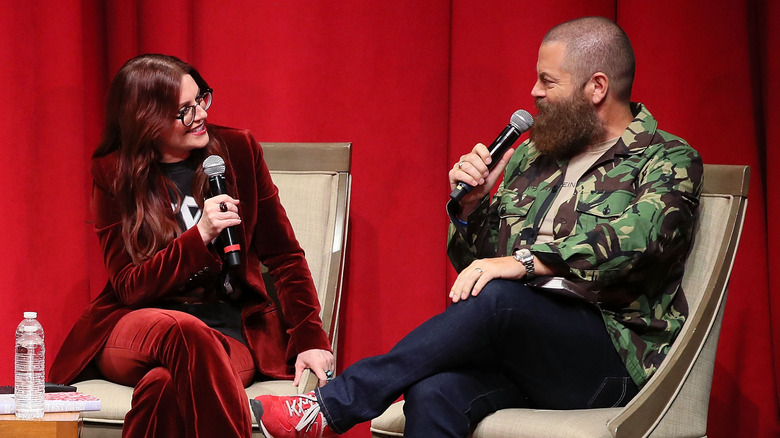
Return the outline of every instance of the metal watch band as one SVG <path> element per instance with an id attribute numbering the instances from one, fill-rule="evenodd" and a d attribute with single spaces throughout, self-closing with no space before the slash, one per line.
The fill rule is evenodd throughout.
<path id="1" fill-rule="evenodd" d="M 518 261 L 522 263 L 525 267 L 526 271 L 526 279 L 529 280 L 533 279 L 535 276 L 535 271 L 533 258 L 533 254 L 527 249 L 517 249 L 513 254 L 513 258 Z"/>

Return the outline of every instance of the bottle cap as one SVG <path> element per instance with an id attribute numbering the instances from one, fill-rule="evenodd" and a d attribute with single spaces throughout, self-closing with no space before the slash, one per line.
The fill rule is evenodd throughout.
<path id="1" fill-rule="evenodd" d="M 24 312 L 23 315 L 25 319 L 32 319 L 37 318 L 37 312 Z"/>

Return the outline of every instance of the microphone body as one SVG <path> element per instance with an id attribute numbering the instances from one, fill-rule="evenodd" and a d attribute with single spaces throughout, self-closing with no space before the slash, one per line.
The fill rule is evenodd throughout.
<path id="1" fill-rule="evenodd" d="M 490 171 L 493 168 L 510 147 L 514 144 L 521 134 L 528 130 L 533 124 L 533 119 L 527 111 L 519 110 L 512 115 L 510 122 L 488 148 L 491 157 L 491 161 L 487 166 Z M 452 199 L 458 202 L 475 187 L 460 181 L 450 195 Z"/>
<path id="2" fill-rule="evenodd" d="M 241 264 L 239 236 L 239 230 L 234 226 L 230 226 L 222 230 L 215 243 L 223 258 L 223 262 L 230 268 L 238 267 Z M 209 193 L 211 197 L 228 193 L 226 181 L 224 175 L 224 161 L 220 156 L 213 155 L 208 157 L 204 163 L 204 170 L 208 176 L 209 189 Z M 215 159 L 219 159 L 218 163 L 221 167 L 214 165 Z"/>

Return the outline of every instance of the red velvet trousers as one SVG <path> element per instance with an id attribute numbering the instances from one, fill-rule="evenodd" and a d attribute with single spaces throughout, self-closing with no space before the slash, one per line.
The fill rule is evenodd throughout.
<path id="1" fill-rule="evenodd" d="M 194 316 L 178 311 L 149 308 L 134 311 L 123 317 L 114 328 L 105 346 L 97 358 L 97 365 L 106 378 L 117 383 L 134 387 L 132 407 L 125 418 L 122 437 L 238 437 L 251 438 L 251 415 L 244 387 L 252 381 L 255 369 L 251 355 L 247 347 L 238 341 L 210 328 Z"/>

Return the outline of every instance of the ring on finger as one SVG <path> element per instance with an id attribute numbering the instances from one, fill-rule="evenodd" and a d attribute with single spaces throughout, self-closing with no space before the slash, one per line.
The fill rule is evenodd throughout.
<path id="1" fill-rule="evenodd" d="M 462 169 L 462 165 L 466 162 L 465 161 L 461 161 L 457 163 L 458 168 L 461 169 Z"/>
<path id="2" fill-rule="evenodd" d="M 483 271 L 480 267 L 476 267 L 474 268 L 478 273 L 482 274 L 483 272 Z"/>
<path id="3" fill-rule="evenodd" d="M 225 201 L 223 201 L 219 203 L 219 208 L 221 212 L 226 212 L 228 211 L 228 207 Z"/>
<path id="4" fill-rule="evenodd" d="M 325 370 L 326 379 L 329 381 L 333 379 L 333 371 L 331 370 Z"/>

